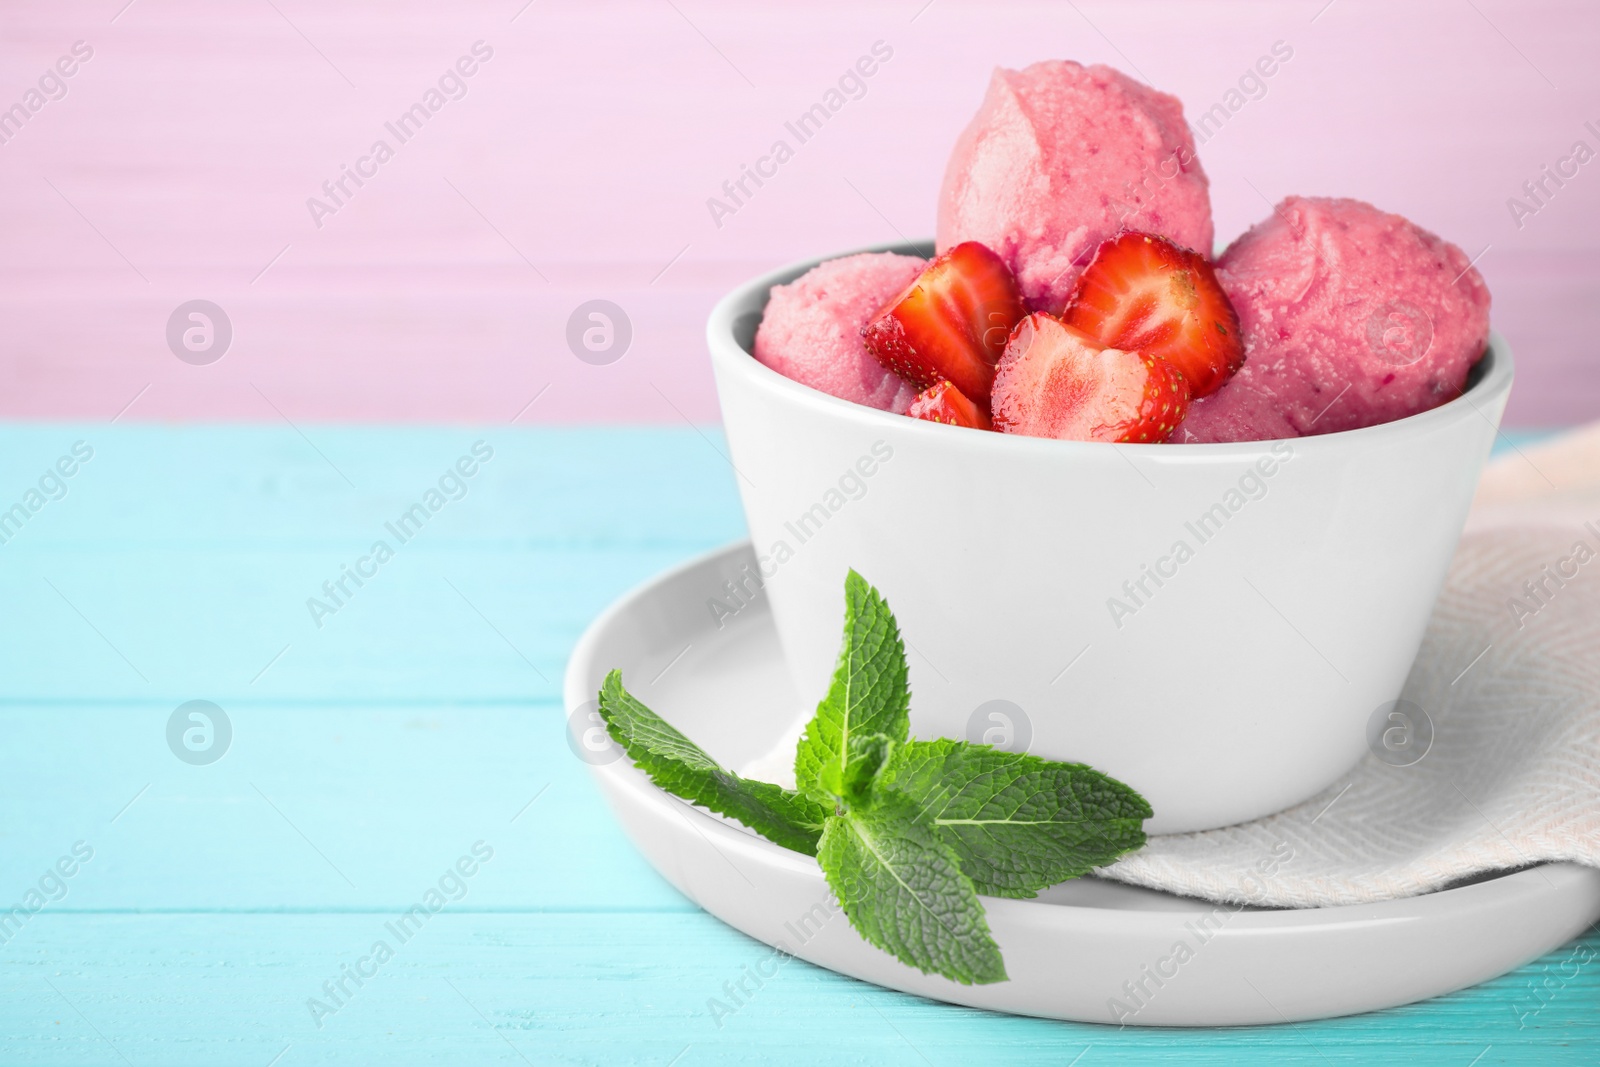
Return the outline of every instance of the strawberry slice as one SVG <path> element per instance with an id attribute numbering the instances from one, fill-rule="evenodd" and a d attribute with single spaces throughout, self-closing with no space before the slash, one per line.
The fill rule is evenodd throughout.
<path id="1" fill-rule="evenodd" d="M 1187 377 L 1194 398 L 1214 393 L 1243 363 L 1243 350 L 1237 315 L 1204 257 L 1158 236 L 1126 231 L 1103 242 L 1074 287 L 1060 318 L 1108 347 L 1139 352 L 1166 360 Z"/>
<path id="2" fill-rule="evenodd" d="M 1149 354 L 1106 347 L 1048 314 L 1035 312 L 1017 326 L 1000 362 L 993 392 L 994 428 L 1007 432 L 1069 440 L 1124 442 L 1158 442 L 1166 439 L 1186 414 L 1190 397 L 1187 379 L 1170 364 Z"/>
<path id="3" fill-rule="evenodd" d="M 920 392 L 912 403 L 907 413 L 909 417 L 984 430 L 993 430 L 990 414 L 964 396 L 950 381 L 941 381 Z"/>
<path id="4" fill-rule="evenodd" d="M 862 330 L 866 346 L 883 366 L 925 389 L 944 379 L 952 382 L 965 397 L 982 406 L 988 403 L 996 364 L 1014 325 L 1027 314 L 1011 270 L 995 253 L 979 242 L 964 242 L 939 255 L 910 286 L 888 303 Z"/>

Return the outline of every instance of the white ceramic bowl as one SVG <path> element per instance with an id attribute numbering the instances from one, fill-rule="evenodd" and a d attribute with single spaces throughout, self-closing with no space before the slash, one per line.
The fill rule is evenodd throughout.
<path id="1" fill-rule="evenodd" d="M 803 696 L 822 697 L 838 653 L 844 576 L 852 566 L 884 592 L 909 646 L 913 735 L 987 740 L 1055 759 L 1085 762 L 1137 788 L 1153 805 L 1152 833 L 1181 832 L 1232 824 L 1290 807 L 1332 784 L 1368 751 L 1368 727 L 1399 696 L 1445 574 L 1512 383 L 1512 354 L 1496 334 L 1465 395 L 1426 413 L 1375 427 L 1287 441 L 1200 445 L 1106 445 L 987 433 L 905 418 L 840 400 L 787 379 L 754 360 L 749 350 L 771 286 L 791 281 L 819 262 L 809 260 L 750 282 L 721 301 L 708 321 L 709 343 L 731 457 L 761 569 L 735 590 L 708 591 L 707 609 L 725 621 L 745 599 L 767 595 L 796 686 Z M 888 248 L 928 256 L 929 245 Z"/>

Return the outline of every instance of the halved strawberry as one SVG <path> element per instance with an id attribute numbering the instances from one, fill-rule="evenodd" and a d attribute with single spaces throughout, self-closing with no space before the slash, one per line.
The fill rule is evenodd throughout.
<path id="1" fill-rule="evenodd" d="M 885 367 L 925 389 L 944 379 L 953 383 L 965 397 L 983 406 L 988 402 L 997 361 L 1015 324 L 1027 314 L 1016 281 L 1006 263 L 980 242 L 964 242 L 939 255 L 910 286 L 890 302 L 862 329 L 866 346 Z"/>
<path id="2" fill-rule="evenodd" d="M 1126 231 L 1103 242 L 1074 287 L 1060 318 L 1108 347 L 1139 352 L 1166 360 L 1187 377 L 1193 397 L 1201 397 L 1217 390 L 1242 364 L 1244 356 L 1237 315 L 1204 257 L 1158 236 Z"/>
<path id="3" fill-rule="evenodd" d="M 1186 378 L 1166 361 L 1147 354 L 1107 347 L 1046 313 L 1034 313 L 1017 326 L 1000 362 L 993 392 L 994 428 L 1007 432 L 1070 440 L 1125 442 L 1158 442 L 1167 439 L 1186 414 L 1190 397 Z"/>
<path id="4" fill-rule="evenodd" d="M 912 403 L 907 413 L 909 417 L 991 431 L 993 426 L 988 412 L 968 399 L 950 381 L 941 381 L 920 392 Z"/>

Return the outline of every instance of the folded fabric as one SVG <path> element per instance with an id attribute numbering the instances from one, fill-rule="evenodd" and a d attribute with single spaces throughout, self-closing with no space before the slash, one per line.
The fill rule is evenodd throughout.
<path id="1" fill-rule="evenodd" d="M 1373 752 L 1323 794 L 1293 809 L 1245 824 L 1210 831 L 1152 837 L 1144 849 L 1097 873 L 1100 877 L 1215 901 L 1282 908 L 1345 905 L 1419 894 L 1490 872 L 1552 861 L 1573 861 L 1600 867 L 1600 433 L 1591 428 L 1538 449 L 1515 450 L 1488 471 L 1419 655 L 1399 702 L 1382 710 L 1369 733 Z"/>

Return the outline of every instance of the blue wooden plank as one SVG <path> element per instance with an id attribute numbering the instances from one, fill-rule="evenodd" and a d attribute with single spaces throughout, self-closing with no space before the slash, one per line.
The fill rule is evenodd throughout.
<path id="1" fill-rule="evenodd" d="M 743 522 L 717 435 L 694 430 L 314 430 L 315 445 L 291 431 L 29 426 L 0 429 L 0 502 L 23 498 L 52 463 L 92 437 L 95 456 L 0 549 L 0 644 L 7 653 L 5 699 L 290 699 L 411 701 L 555 697 L 567 651 L 591 618 L 627 587 L 685 557 L 743 534 Z M 493 440 L 494 457 L 417 533 L 389 528 L 478 442 Z M 329 594 L 322 587 L 358 564 L 377 575 Z M 360 562 L 381 539 L 395 555 L 382 565 Z M 356 482 L 352 490 L 319 452 Z"/>
<path id="2" fill-rule="evenodd" d="M 1558 971 L 1527 970 L 1429 1003 L 1353 1018 L 1286 1026 L 1207 1031 L 1125 1029 L 1016 1018 L 929 1002 L 863 984 L 793 960 L 758 987 L 746 975 L 768 959 L 769 950 L 701 913 L 540 915 L 456 912 L 449 905 L 403 942 L 392 932 L 393 911 L 332 915 L 44 915 L 0 968 L 0 1025 L 7 1064 L 69 1064 L 142 1063 L 263 1066 L 288 1045 L 280 1064 L 386 1063 L 748 1064 L 752 1063 L 931 1064 L 1016 1064 L 1173 1063 L 1204 1067 L 1244 1063 L 1343 1065 L 1404 1062 L 1421 1067 L 1530 1063 L 1591 1067 L 1600 1039 L 1594 1005 L 1600 989 L 1592 963 L 1556 980 L 1537 1013 L 1517 1015 L 1517 1004 L 1536 1004 L 1526 986 Z M 357 964 L 373 978 L 324 990 Z M 369 957 L 380 940 L 394 952 L 383 964 Z"/>
<path id="3" fill-rule="evenodd" d="M 49 911 L 185 909 L 254 911 L 399 907 L 475 840 L 500 849 L 499 858 L 472 893 L 471 906 L 511 910 L 684 910 L 691 907 L 640 859 L 606 811 L 585 765 L 569 749 L 559 707 L 544 705 L 363 708 L 272 705 L 228 710 L 234 736 L 224 757 L 208 766 L 186 765 L 170 751 L 165 733 L 171 706 L 0 708 L 0 877 L 0 904 L 9 904 L 79 840 L 95 851 Z"/>
<path id="4" fill-rule="evenodd" d="M 767 951 L 692 907 L 633 853 L 565 739 L 555 687 L 570 646 L 593 615 L 634 582 L 743 530 L 731 475 L 713 430 L 349 428 L 96 427 L 43 424 L 0 428 L 0 510 L 19 499 L 75 440 L 93 441 L 95 456 L 0 549 L 0 737 L 0 905 L 19 899 L 79 840 L 94 849 L 49 904 L 0 947 L 0 1063 L 234 1064 L 387 1063 L 892 1063 L 1191 1063 L 1594 1063 L 1600 1046 L 1600 936 L 1490 984 L 1408 1009 L 1310 1025 L 1215 1032 L 1123 1031 L 1009 1018 L 918 1001 L 793 962 L 739 1005 L 723 990 Z M 463 499 L 450 502 L 319 630 L 303 602 L 480 438 L 497 449 Z M 319 1029 L 305 1005 L 478 840 L 496 849 L 452 902 Z M 235 726 L 228 755 L 207 767 L 182 763 L 166 745 L 165 722 L 179 700 L 216 700 Z"/>
<path id="5" fill-rule="evenodd" d="M 329 554 L 286 547 L 279 551 L 164 553 L 118 547 L 80 558 L 18 553 L 0 576 L 0 595 L 12 609 L 0 625 L 0 638 L 9 648 L 8 700 L 180 701 L 198 696 L 244 704 L 286 699 L 342 702 L 555 699 L 567 653 L 589 621 L 625 588 L 728 537 L 717 535 L 679 544 L 629 549 L 526 549 L 461 546 L 398 557 L 317 626 L 306 604 L 329 574 L 339 574 Z"/>

